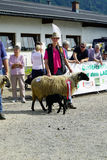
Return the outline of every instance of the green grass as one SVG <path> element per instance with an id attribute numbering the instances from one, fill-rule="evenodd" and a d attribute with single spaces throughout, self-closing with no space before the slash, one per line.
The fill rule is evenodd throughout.
<path id="1" fill-rule="evenodd" d="M 32 67 L 31 66 L 27 66 L 26 68 L 25 66 L 25 75 L 29 75 L 32 71 Z"/>

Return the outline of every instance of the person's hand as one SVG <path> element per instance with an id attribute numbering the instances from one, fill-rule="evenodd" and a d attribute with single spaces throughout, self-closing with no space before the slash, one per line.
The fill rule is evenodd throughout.
<path id="1" fill-rule="evenodd" d="M 12 67 L 12 69 L 16 68 L 16 64 L 13 64 Z"/>
<path id="2" fill-rule="evenodd" d="M 51 76 L 51 72 L 48 72 L 47 75 L 48 76 L 50 77 Z"/>
<path id="3" fill-rule="evenodd" d="M 67 62 L 72 63 L 76 63 L 76 60 L 70 60 Z"/>
<path id="4" fill-rule="evenodd" d="M 19 68 L 23 68 L 22 64 L 19 63 L 18 66 Z"/>
<path id="5" fill-rule="evenodd" d="M 76 60 L 72 60 L 72 63 L 76 63 Z"/>
<path id="6" fill-rule="evenodd" d="M 75 60 L 75 63 L 79 64 L 81 63 L 77 60 Z"/>
<path id="7" fill-rule="evenodd" d="M 17 63 L 16 65 L 15 63 L 15 68 L 19 68 L 19 63 Z"/>
<path id="8" fill-rule="evenodd" d="M 84 63 L 84 62 L 83 58 L 81 61 L 80 59 L 80 63 Z"/>
<path id="9" fill-rule="evenodd" d="M 102 66 L 103 64 L 101 60 L 99 61 Z"/>

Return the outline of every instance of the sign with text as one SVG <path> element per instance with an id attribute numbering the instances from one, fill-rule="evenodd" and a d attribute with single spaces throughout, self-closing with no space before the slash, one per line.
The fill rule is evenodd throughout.
<path id="1" fill-rule="evenodd" d="M 74 95 L 78 94 L 87 93 L 98 91 L 105 90 L 107 90 L 107 62 L 105 61 L 103 61 L 103 65 L 100 64 L 92 61 L 90 62 L 86 62 L 81 64 L 71 63 L 70 64 L 72 69 L 74 73 L 77 72 L 81 72 L 81 71 L 86 73 L 89 76 L 90 80 L 88 81 L 82 81 L 78 83 L 77 90 L 74 94 Z M 68 70 L 66 74 L 69 74 Z"/>

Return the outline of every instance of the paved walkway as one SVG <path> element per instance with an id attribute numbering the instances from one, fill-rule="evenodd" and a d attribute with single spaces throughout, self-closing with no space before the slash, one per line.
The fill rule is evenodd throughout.
<path id="1" fill-rule="evenodd" d="M 0 121 L 0 160 L 107 160 L 107 92 L 103 92 L 99 94 L 91 94 L 77 97 L 73 98 L 73 102 L 77 109 L 75 110 L 68 110 L 64 116 L 61 111 L 58 115 L 57 112 L 57 104 L 54 105 L 52 114 L 48 114 L 42 111 L 40 106 L 37 101 L 35 105 L 35 110 L 33 113 L 31 110 L 31 91 L 30 89 L 26 91 L 27 99 L 27 103 L 23 104 L 19 102 L 15 104 L 11 103 L 11 92 L 4 89 L 4 104 L 3 102 L 6 117 L 6 121 Z"/>

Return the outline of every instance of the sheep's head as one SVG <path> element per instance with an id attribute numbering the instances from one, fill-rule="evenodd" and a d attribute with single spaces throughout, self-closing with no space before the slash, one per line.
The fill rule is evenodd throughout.
<path id="1" fill-rule="evenodd" d="M 83 72 L 79 72 L 81 73 L 78 73 L 78 79 L 79 81 L 84 80 L 89 81 L 89 77 Z"/>
<path id="2" fill-rule="evenodd" d="M 5 85 L 5 87 L 10 88 L 10 81 L 7 75 L 4 75 L 3 78 L 3 82 Z"/>

